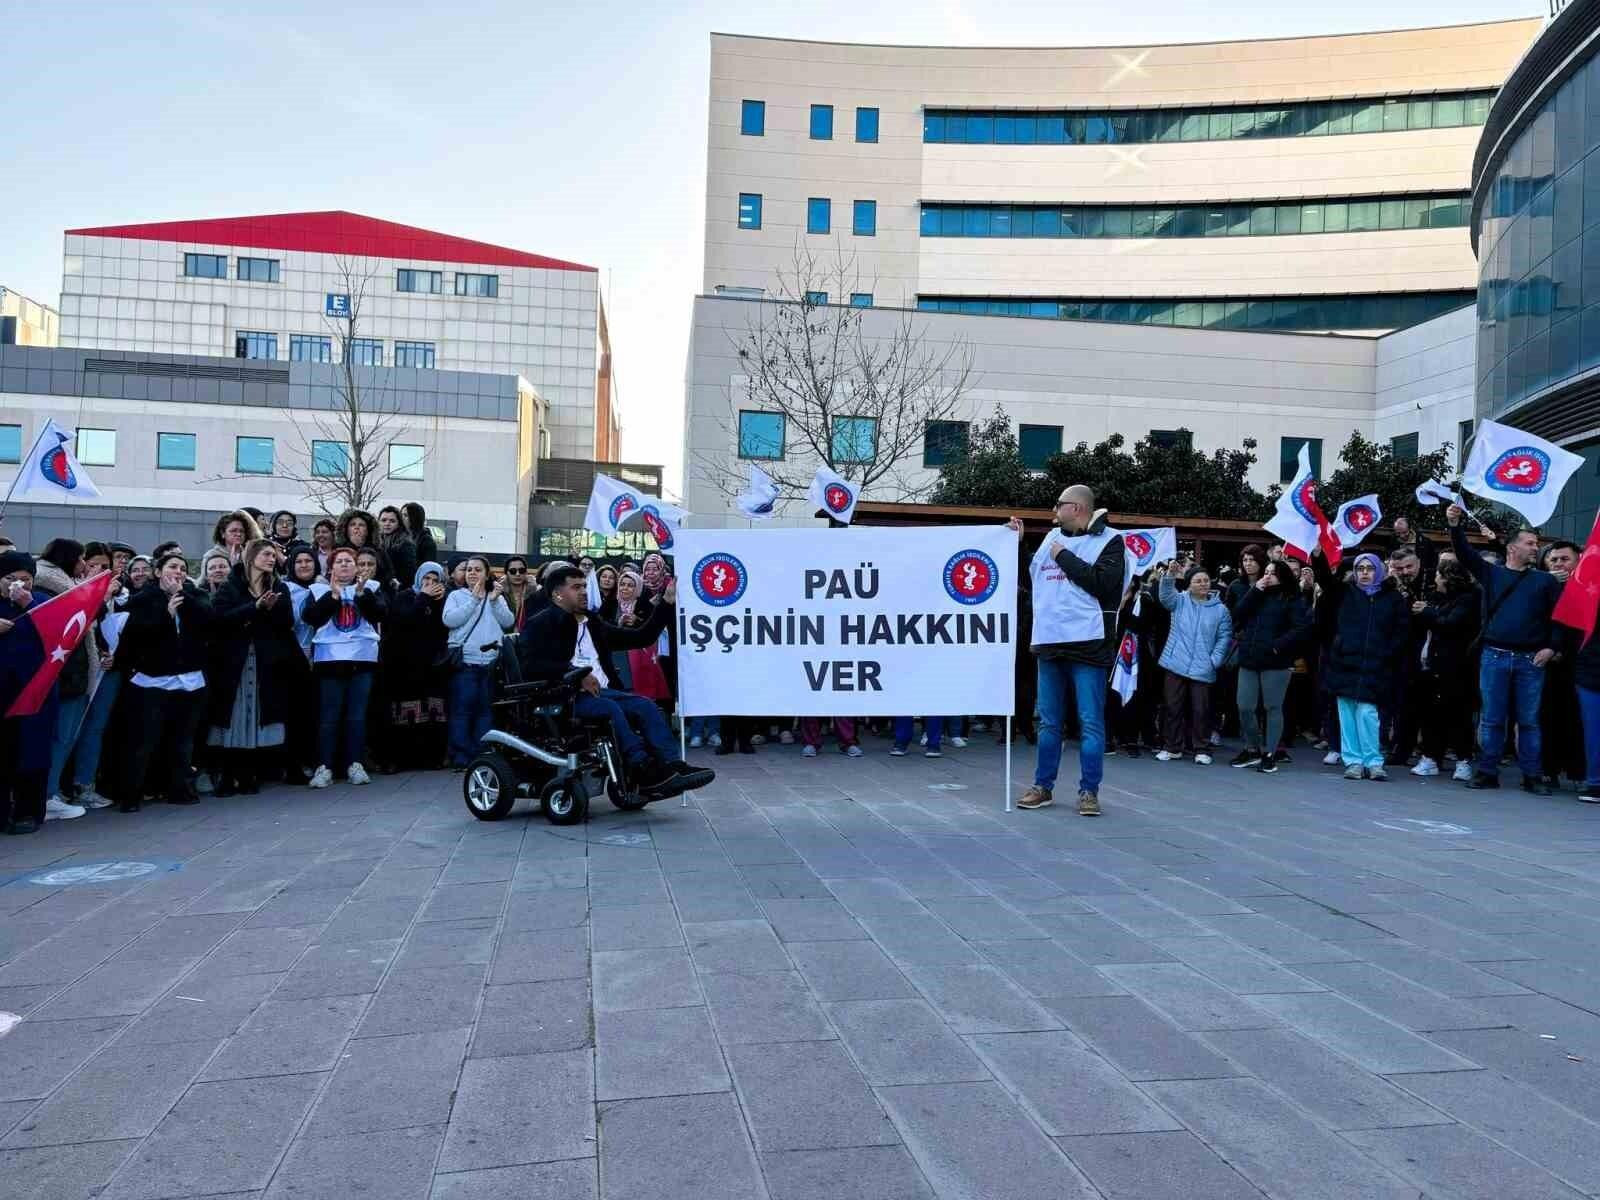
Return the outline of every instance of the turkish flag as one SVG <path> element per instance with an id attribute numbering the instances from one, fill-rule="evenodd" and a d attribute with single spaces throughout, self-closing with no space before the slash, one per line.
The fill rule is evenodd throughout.
<path id="1" fill-rule="evenodd" d="M 32 623 L 44 649 L 43 661 L 7 711 L 5 717 L 25 717 L 37 713 L 44 704 L 65 662 L 81 641 L 99 615 L 114 577 L 110 571 L 103 571 L 40 605 L 30 609 L 16 620 L 19 624 L 25 621 Z"/>
<path id="2" fill-rule="evenodd" d="M 1600 512 L 1596 519 L 1579 560 L 1569 577 L 1552 615 L 1555 621 L 1584 632 L 1584 646 L 1593 635 L 1600 598 Z"/>

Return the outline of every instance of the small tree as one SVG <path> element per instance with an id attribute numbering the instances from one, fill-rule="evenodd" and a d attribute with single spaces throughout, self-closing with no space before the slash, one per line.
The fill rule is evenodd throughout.
<path id="1" fill-rule="evenodd" d="M 1024 508 L 1050 507 L 1055 497 L 1052 480 L 1024 465 L 1009 416 L 997 405 L 992 414 L 974 426 L 965 455 L 944 465 L 930 497 L 932 503 Z"/>
<path id="2" fill-rule="evenodd" d="M 853 256 L 840 251 L 826 264 L 802 246 L 796 246 L 792 266 L 778 274 L 775 303 L 750 304 L 748 324 L 727 331 L 744 383 L 729 386 L 725 444 L 738 444 L 738 412 L 743 409 L 774 413 L 783 418 L 784 445 L 771 447 L 776 458 L 761 463 L 785 499 L 804 497 L 820 463 L 858 484 L 863 494 L 876 490 L 891 499 L 910 499 L 927 491 L 910 478 L 909 468 L 920 463 L 928 422 L 957 419 L 972 381 L 972 355 L 963 341 L 940 345 L 927 338 L 910 312 L 901 312 L 885 330 L 880 313 L 870 334 L 865 327 L 869 310 L 846 303 L 853 295 L 866 292 Z M 745 469 L 722 454 L 701 454 L 696 456 L 700 471 L 726 495 L 737 495 L 747 485 Z"/>
<path id="3" fill-rule="evenodd" d="M 1330 518 L 1340 504 L 1360 496 L 1376 493 L 1386 523 L 1403 514 L 1412 518 L 1420 525 L 1440 529 L 1444 527 L 1444 506 L 1419 506 L 1415 498 L 1416 487 L 1425 481 L 1442 480 L 1454 472 L 1452 448 L 1448 443 L 1436 450 L 1413 458 L 1397 458 L 1390 447 L 1353 432 L 1340 452 L 1341 467 L 1327 477 L 1317 493 Z"/>

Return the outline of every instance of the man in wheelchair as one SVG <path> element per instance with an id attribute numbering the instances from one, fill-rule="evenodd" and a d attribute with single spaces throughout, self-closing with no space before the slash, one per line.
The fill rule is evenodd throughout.
<path id="1" fill-rule="evenodd" d="M 610 688 L 607 670 L 613 650 L 646 648 L 658 639 L 675 613 L 675 584 L 671 583 L 650 618 L 636 629 L 612 625 L 588 610 L 586 578 L 578 568 L 564 565 L 551 569 L 544 584 L 551 605 L 527 619 L 517 642 L 519 662 L 526 680 L 558 680 L 575 666 L 591 668 L 574 703 L 574 714 L 583 719 L 608 719 L 632 777 L 642 781 L 642 792 L 656 800 L 708 785 L 715 777 L 715 771 L 691 766 L 678 757 L 678 747 L 665 717 L 652 700 Z"/>

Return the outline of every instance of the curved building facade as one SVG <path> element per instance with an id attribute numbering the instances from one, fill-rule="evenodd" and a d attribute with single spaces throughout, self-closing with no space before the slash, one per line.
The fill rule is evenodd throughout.
<path id="1" fill-rule="evenodd" d="M 1600 468 L 1600 53 L 1600 0 L 1573 0 L 1551 20 L 1510 73 L 1490 110 L 1474 160 L 1471 233 L 1479 264 L 1476 394 L 1479 416 L 1511 423 L 1581 451 Z M 1582 541 L 1600 499 L 1600 475 L 1593 469 L 1578 472 L 1545 532 Z"/>

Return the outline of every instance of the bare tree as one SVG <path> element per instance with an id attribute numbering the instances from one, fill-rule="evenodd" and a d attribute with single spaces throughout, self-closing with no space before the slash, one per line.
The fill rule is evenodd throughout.
<path id="1" fill-rule="evenodd" d="M 971 350 L 963 340 L 936 344 L 920 329 L 914 312 L 877 313 L 867 331 L 868 308 L 851 305 L 852 295 L 873 290 L 863 286 L 854 255 L 839 249 L 827 263 L 799 244 L 790 267 L 778 273 L 775 302 L 751 303 L 749 324 L 726 330 L 743 379 L 729 384 L 724 446 L 737 445 L 739 409 L 752 409 L 781 415 L 784 428 L 782 458 L 760 463 L 786 498 L 804 497 L 820 463 L 859 484 L 863 495 L 875 490 L 885 499 L 910 500 L 929 490 L 935 481 L 914 481 L 909 471 L 919 467 L 929 422 L 958 419 L 974 376 Z M 746 470 L 725 452 L 696 454 L 703 475 L 727 496 L 737 495 L 746 486 Z"/>

